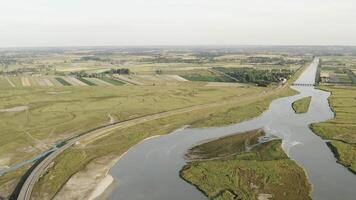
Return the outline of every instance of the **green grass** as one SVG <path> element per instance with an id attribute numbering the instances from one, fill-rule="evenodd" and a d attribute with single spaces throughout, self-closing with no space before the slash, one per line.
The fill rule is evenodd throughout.
<path id="1" fill-rule="evenodd" d="M 257 116 L 267 109 L 271 101 L 277 98 L 294 94 L 296 93 L 287 87 L 280 88 L 232 87 L 205 87 L 200 84 L 188 83 L 180 85 L 152 86 L 147 87 L 137 86 L 96 88 L 98 87 L 69 87 L 47 88 L 5 88 L 0 95 L 0 108 L 8 108 L 21 105 L 28 105 L 31 109 L 17 113 L 0 113 L 1 120 L 0 124 L 2 140 L 0 142 L 0 158 L 9 159 L 7 165 L 12 165 L 32 157 L 46 150 L 55 143 L 101 125 L 109 123 L 109 114 L 119 121 L 130 119 L 149 114 L 197 105 L 206 104 L 215 104 L 217 106 L 195 111 L 188 115 L 182 114 L 168 117 L 121 130 L 116 131 L 109 135 L 96 141 L 84 148 L 73 147 L 57 158 L 53 165 L 36 186 L 35 195 L 41 199 L 46 199 L 55 195 L 58 191 L 72 175 L 83 169 L 93 160 L 109 155 L 119 156 L 129 148 L 140 141 L 150 136 L 160 134 L 166 134 L 176 129 L 188 124 L 199 127 L 226 125 L 240 122 Z M 20 174 L 12 179 L 17 180 L 21 175 Z"/>
<path id="2" fill-rule="evenodd" d="M 124 83 L 115 79 L 114 79 L 107 77 L 101 77 L 98 79 L 100 79 L 111 84 L 119 86 L 117 85 L 124 85 Z"/>
<path id="3" fill-rule="evenodd" d="M 331 140 L 329 144 L 338 160 L 338 162 L 349 168 L 351 171 L 356 172 L 355 161 L 356 163 L 356 87 L 343 87 L 323 86 L 322 89 L 328 91 L 332 93 L 329 98 L 329 102 L 331 107 L 335 114 L 335 118 L 326 122 L 314 124 L 312 126 L 313 131 L 324 139 Z"/>
<path id="4" fill-rule="evenodd" d="M 86 84 L 90 86 L 96 86 L 96 84 L 86 79 L 81 77 L 77 77 L 77 79 Z"/>
<path id="5" fill-rule="evenodd" d="M 155 135 L 167 134 L 180 127 L 187 124 L 192 124 L 196 127 L 225 125 L 233 123 L 237 123 L 259 115 L 264 111 L 261 106 L 258 110 L 253 110 L 257 104 L 261 104 L 262 101 L 267 101 L 262 104 L 267 106 L 263 109 L 267 109 L 269 103 L 273 98 L 277 98 L 278 94 L 283 95 L 289 94 L 290 90 L 286 88 L 282 90 L 273 91 L 268 95 L 261 99 L 255 98 L 252 93 L 244 96 L 240 96 L 231 102 L 214 107 L 204 109 L 195 111 L 190 114 L 181 114 L 153 121 L 116 131 L 109 135 L 93 142 L 88 146 L 83 149 L 72 148 L 56 159 L 54 166 L 43 176 L 38 184 L 36 184 L 35 195 L 38 199 L 47 199 L 47 197 L 52 197 L 71 176 L 80 170 L 83 170 L 86 165 L 93 160 L 108 155 L 114 155 L 119 156 L 133 145 L 146 138 Z M 251 114 L 245 116 L 247 110 L 252 110 Z M 226 115 L 228 109 L 232 114 Z M 48 187 L 52 185 L 57 187 Z M 62 158 L 63 156 L 70 158 Z M 236 115 L 240 117 L 235 118 Z M 75 159 L 72 159 L 74 155 Z"/>
<path id="6" fill-rule="evenodd" d="M 299 114 L 308 112 L 308 110 L 310 105 L 311 99 L 312 98 L 310 95 L 309 97 L 305 97 L 294 102 L 293 102 L 292 106 L 295 112 L 295 113 Z"/>
<path id="7" fill-rule="evenodd" d="M 257 199 L 262 194 L 269 194 L 274 199 L 311 199 L 309 195 L 311 188 L 304 171 L 293 161 L 288 158 L 281 147 L 281 140 L 273 140 L 256 146 L 250 151 L 243 151 L 250 144 L 256 144 L 256 137 L 261 135 L 261 131 L 253 131 L 245 133 L 233 135 L 203 144 L 193 148 L 197 148 L 201 152 L 190 151 L 194 154 L 189 157 L 202 158 L 207 160 L 190 161 L 181 171 L 181 177 L 190 183 L 194 185 L 211 199 L 217 200 L 218 199 L 230 200 L 237 199 Z M 217 154 L 213 152 L 220 147 L 224 149 Z M 221 154 L 229 156 L 221 156 Z M 228 148 L 223 147 L 228 145 Z"/>
<path id="8" fill-rule="evenodd" d="M 71 84 L 63 79 L 63 78 L 58 77 L 54 78 L 64 86 L 71 86 Z"/>

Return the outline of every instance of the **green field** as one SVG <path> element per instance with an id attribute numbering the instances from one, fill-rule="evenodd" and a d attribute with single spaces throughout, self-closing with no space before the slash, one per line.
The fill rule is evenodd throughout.
<path id="1" fill-rule="evenodd" d="M 292 106 L 295 112 L 295 113 L 299 114 L 308 112 L 309 107 L 310 105 L 311 99 L 312 97 L 310 96 L 308 97 L 306 97 L 298 100 L 294 102 L 293 102 Z"/>
<path id="2" fill-rule="evenodd" d="M 54 78 L 64 86 L 71 86 L 71 84 L 62 78 L 58 77 L 56 78 Z"/>
<path id="3" fill-rule="evenodd" d="M 290 160 L 281 147 L 281 140 L 272 140 L 268 142 L 259 144 L 257 139 L 265 133 L 260 130 L 225 137 L 195 147 L 189 151 L 187 157 L 192 160 L 181 170 L 181 177 L 190 183 L 194 185 L 211 199 L 222 200 L 228 200 L 241 199 L 245 200 L 260 199 L 274 199 L 278 200 L 293 199 L 311 199 L 309 195 L 312 186 L 308 183 L 305 172 L 294 161 Z M 253 148 L 249 151 L 245 151 L 248 147 Z"/>
<path id="4" fill-rule="evenodd" d="M 108 53 L 92 50 L 88 51 L 64 50 L 60 52 L 34 53 L 29 56 L 26 51 L 10 54 L 15 64 L 10 64 L 5 71 L 1 71 L 0 82 L 0 110 L 14 109 L 14 111 L 0 112 L 0 137 L 0 168 L 8 167 L 29 159 L 49 149 L 60 142 L 97 127 L 117 121 L 122 121 L 163 112 L 196 106 L 189 114 L 178 114 L 118 129 L 100 138 L 95 138 L 81 145 L 75 145 L 59 156 L 35 186 L 34 199 L 51 199 L 73 175 L 84 170 L 98 159 L 110 157 L 109 162 L 121 155 L 131 147 L 146 138 L 155 135 L 167 134 L 185 125 L 196 127 L 218 126 L 236 123 L 258 116 L 267 109 L 271 101 L 280 97 L 297 94 L 287 86 L 279 87 L 271 86 L 263 88 L 245 85 L 231 87 L 209 86 L 201 82 L 180 81 L 169 75 L 206 77 L 200 81 L 218 81 L 216 77 L 227 79 L 220 74 L 212 73 L 207 69 L 218 66 L 229 68 L 249 67 L 261 69 L 297 69 L 309 60 L 311 56 L 275 55 L 255 55 L 238 53 L 225 57 L 225 53 L 189 52 L 164 51 L 156 54 L 157 49 L 149 52 L 143 50 L 138 52 L 114 51 Z M 105 76 L 108 70 L 127 68 L 131 71 L 126 77 L 135 80 L 153 79 L 141 86 L 113 87 L 124 83 Z M 8 197 L 29 165 L 0 177 L 1 190 L 0 197 Z M 105 87 L 60 87 L 64 86 L 80 86 L 71 77 L 82 72 L 91 77 L 104 77 L 100 79 L 113 85 Z M 15 86 L 11 86 L 5 77 L 9 77 Z M 16 111 L 19 108 L 27 108 L 22 110 Z"/>
<path id="5" fill-rule="evenodd" d="M 343 87 L 323 86 L 322 89 L 330 92 L 333 94 L 329 97 L 329 101 L 333 111 L 335 112 L 335 118 L 326 122 L 311 125 L 313 130 L 313 131 L 324 139 L 331 140 L 329 144 L 338 159 L 338 163 L 339 162 L 354 172 L 356 172 L 356 87 Z"/>
<path id="6" fill-rule="evenodd" d="M 90 86 L 96 86 L 96 84 L 86 79 L 81 77 L 77 77 L 77 79 Z"/>
<path id="7" fill-rule="evenodd" d="M 114 79 L 107 77 L 102 77 L 98 78 L 113 85 L 124 85 L 124 83 L 115 79 Z"/>

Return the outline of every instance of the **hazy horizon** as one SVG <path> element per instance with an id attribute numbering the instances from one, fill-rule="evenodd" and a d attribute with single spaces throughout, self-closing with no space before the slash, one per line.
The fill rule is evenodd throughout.
<path id="1" fill-rule="evenodd" d="M 50 0 L 36 0 L 32 1 L 18 0 L 0 2 L 1 11 L 0 16 L 0 48 L 17 47 L 46 47 L 111 46 L 248 46 L 356 46 L 356 29 L 355 22 L 356 16 L 354 0 L 298 0 L 271 0 L 267 2 L 262 0 L 223 0 L 218 2 L 210 0 L 153 0 L 149 1 L 139 0 L 126 1 L 122 0 L 64 0 L 60 1 Z"/>

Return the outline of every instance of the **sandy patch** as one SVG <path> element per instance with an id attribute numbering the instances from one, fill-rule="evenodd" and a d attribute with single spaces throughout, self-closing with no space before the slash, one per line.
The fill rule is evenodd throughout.
<path id="1" fill-rule="evenodd" d="M 6 157 L 5 158 L 1 158 L 0 161 L 0 171 L 3 169 L 5 169 L 9 168 L 8 163 L 9 165 L 10 159 L 11 158 Z"/>
<path id="2" fill-rule="evenodd" d="M 22 86 L 26 87 L 30 87 L 31 85 L 29 80 L 28 77 L 21 77 L 21 80 Z"/>
<path id="3" fill-rule="evenodd" d="M 46 92 L 49 94 L 57 95 L 58 94 L 67 94 L 72 92 L 70 91 L 54 91 L 50 92 Z"/>
<path id="4" fill-rule="evenodd" d="M 145 139 L 133 146 L 127 151 L 118 157 L 112 155 L 99 158 L 89 163 L 83 170 L 78 172 L 71 177 L 58 193 L 53 200 L 60 200 L 64 199 L 68 200 L 87 199 L 96 199 L 101 196 L 114 181 L 113 177 L 111 177 L 108 173 L 111 168 L 132 148 L 141 143 L 147 140 L 162 136 L 157 135 Z"/>
<path id="5" fill-rule="evenodd" d="M 27 106 L 18 106 L 16 107 L 4 109 L 0 109 L 0 112 L 18 112 L 26 110 L 30 107 Z"/>
<path id="6" fill-rule="evenodd" d="M 89 200 L 93 200 L 101 195 L 106 189 L 107 188 L 112 184 L 113 180 L 114 180 L 112 176 L 108 174 L 108 175 L 105 176 L 103 180 L 102 180 L 91 194 L 88 199 Z"/>
<path id="7" fill-rule="evenodd" d="M 165 75 L 167 76 L 178 81 L 187 82 L 188 80 L 178 75 Z"/>
<path id="8" fill-rule="evenodd" d="M 271 194 L 258 194 L 258 200 L 268 200 L 273 197 Z"/>

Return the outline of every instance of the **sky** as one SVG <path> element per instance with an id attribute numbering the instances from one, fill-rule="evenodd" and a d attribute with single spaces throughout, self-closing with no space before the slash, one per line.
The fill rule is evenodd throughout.
<path id="1" fill-rule="evenodd" d="M 29 47 L 52 46 L 87 46 L 174 45 L 356 45 L 356 0 L 0 0 L 0 47 Z"/>

